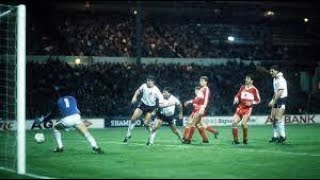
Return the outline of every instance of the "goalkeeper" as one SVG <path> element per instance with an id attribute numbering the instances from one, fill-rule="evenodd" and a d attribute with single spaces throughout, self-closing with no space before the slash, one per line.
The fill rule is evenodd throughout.
<path id="1" fill-rule="evenodd" d="M 56 123 L 53 127 L 53 131 L 57 146 L 54 150 L 54 152 L 63 152 L 63 145 L 60 130 L 69 130 L 73 128 L 77 129 L 86 139 L 90 144 L 95 152 L 101 155 L 103 152 L 99 146 L 97 145 L 96 141 L 87 128 L 92 124 L 90 122 L 81 120 L 80 112 L 77 106 L 77 102 L 75 97 L 66 93 L 68 92 L 57 87 L 54 87 L 54 91 L 56 92 L 57 98 L 57 103 L 54 107 L 53 111 L 43 118 L 37 120 L 35 124 L 45 123 L 51 119 L 59 115 L 61 116 L 61 120 Z"/>

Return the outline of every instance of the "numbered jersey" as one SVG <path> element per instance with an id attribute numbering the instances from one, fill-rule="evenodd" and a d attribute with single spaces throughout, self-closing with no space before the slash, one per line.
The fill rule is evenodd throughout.
<path id="1" fill-rule="evenodd" d="M 77 106 L 77 102 L 75 98 L 72 96 L 64 96 L 59 98 L 57 104 L 60 112 L 63 117 L 64 117 L 76 114 L 80 114 L 80 112 Z"/>

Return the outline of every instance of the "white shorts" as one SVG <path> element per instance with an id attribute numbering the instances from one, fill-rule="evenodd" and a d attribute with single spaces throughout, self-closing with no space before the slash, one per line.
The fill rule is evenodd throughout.
<path id="1" fill-rule="evenodd" d="M 82 117 L 78 114 L 74 114 L 74 115 L 67 116 L 63 118 L 62 118 L 60 122 L 66 127 L 72 127 L 78 125 L 82 123 L 81 118 Z"/>

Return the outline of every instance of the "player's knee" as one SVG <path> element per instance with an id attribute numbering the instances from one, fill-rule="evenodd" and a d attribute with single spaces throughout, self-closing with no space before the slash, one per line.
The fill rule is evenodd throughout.
<path id="1" fill-rule="evenodd" d="M 274 121 L 275 123 L 279 123 L 279 122 L 281 119 L 282 118 L 276 117 L 275 116 Z"/>
<path id="2" fill-rule="evenodd" d="M 243 123 L 241 126 L 243 127 L 241 128 L 248 128 L 248 127 L 247 123 Z"/>
<path id="3" fill-rule="evenodd" d="M 192 127 L 193 126 L 191 122 L 188 122 L 186 126 L 188 127 Z"/>
<path id="4" fill-rule="evenodd" d="M 196 127 L 200 129 L 200 128 L 204 127 L 200 124 L 196 124 Z"/>
<path id="5" fill-rule="evenodd" d="M 232 125 L 232 127 L 237 127 L 238 125 L 238 123 L 237 122 L 233 122 Z"/>
<path id="6" fill-rule="evenodd" d="M 159 126 L 156 126 L 152 128 L 152 132 L 154 132 L 158 130 L 159 128 Z"/>
<path id="7" fill-rule="evenodd" d="M 75 126 L 76 130 L 82 134 L 84 134 L 84 132 L 88 131 L 85 125 L 83 124 L 79 124 Z"/>
<path id="8" fill-rule="evenodd" d="M 65 128 L 64 127 L 63 124 L 59 123 L 54 126 L 52 127 L 57 130 L 61 130 Z"/>
<path id="9" fill-rule="evenodd" d="M 130 120 L 132 121 L 130 122 L 135 122 L 138 118 L 134 116 L 132 116 Z"/>
<path id="10" fill-rule="evenodd" d="M 149 124 L 148 122 L 144 122 L 144 126 L 147 126 L 148 128 Z"/>

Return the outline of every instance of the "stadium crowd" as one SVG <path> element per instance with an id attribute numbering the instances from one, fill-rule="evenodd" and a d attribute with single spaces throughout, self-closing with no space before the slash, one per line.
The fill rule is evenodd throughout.
<path id="1" fill-rule="evenodd" d="M 309 41 L 313 36 L 309 33 L 307 28 L 298 26 L 292 28 L 289 26 L 272 26 L 255 24 L 215 23 L 209 22 L 197 23 L 194 21 L 181 20 L 176 18 L 157 17 L 150 16 L 142 18 L 141 47 L 142 50 L 141 57 L 172 57 L 195 58 L 239 58 L 247 60 L 283 60 L 300 59 L 312 57 L 316 54 L 316 50 Z M 51 29 L 51 33 L 44 35 L 35 30 L 31 33 L 37 36 L 43 36 L 32 44 L 31 54 L 61 55 L 102 56 L 121 57 L 126 56 L 135 57 L 136 53 L 137 37 L 135 20 L 134 16 L 126 14 L 112 14 L 102 15 L 87 13 L 79 13 L 81 14 L 66 15 L 62 17 L 57 16 L 55 20 L 55 29 Z M 231 42 L 227 40 L 228 36 L 234 36 L 235 40 Z"/>

